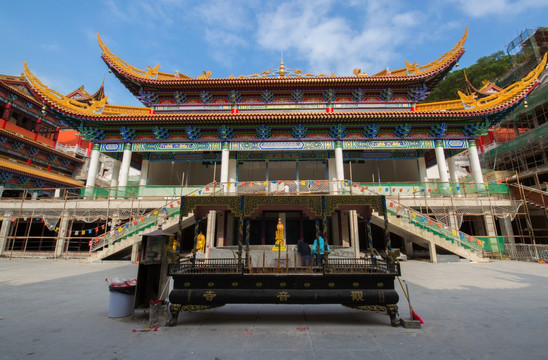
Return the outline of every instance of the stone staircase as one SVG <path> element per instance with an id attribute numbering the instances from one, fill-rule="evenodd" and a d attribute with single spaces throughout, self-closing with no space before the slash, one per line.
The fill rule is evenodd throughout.
<path id="1" fill-rule="evenodd" d="M 111 256 L 112 256 L 123 251 L 127 252 L 129 248 L 131 248 L 135 245 L 140 243 L 143 235 L 147 234 L 155 230 L 156 228 L 147 227 L 119 240 L 112 244 L 97 251 L 91 253 L 88 259 L 89 262 L 96 262 L 104 260 Z M 160 226 L 167 232 L 176 232 L 179 220 L 179 216 L 176 216 L 167 218 Z M 185 228 L 194 224 L 194 218 L 193 214 L 191 214 L 184 219 L 181 225 Z"/>
<path id="2" fill-rule="evenodd" d="M 482 257 L 482 253 L 476 250 L 472 250 L 462 245 L 461 242 L 449 240 L 445 237 L 437 235 L 431 231 L 419 227 L 404 217 L 388 213 L 388 219 L 389 223 L 388 228 L 390 232 L 398 235 L 410 241 L 429 248 L 432 246 L 436 246 L 450 252 L 463 258 L 468 259 L 473 262 L 487 262 L 490 260 Z M 379 227 L 384 228 L 384 217 L 373 211 L 371 222 Z"/>

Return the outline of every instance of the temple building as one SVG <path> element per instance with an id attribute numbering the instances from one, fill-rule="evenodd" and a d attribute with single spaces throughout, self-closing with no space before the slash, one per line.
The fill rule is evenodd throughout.
<path id="1" fill-rule="evenodd" d="M 109 104 L 103 92 L 83 95 L 76 92 L 65 96 L 46 86 L 31 72 L 32 64 L 23 64 L 33 94 L 43 103 L 43 108 L 62 124 L 78 131 L 92 146 L 82 198 L 86 200 L 137 198 L 141 204 L 138 212 L 123 216 L 115 213 L 101 215 L 104 224 L 89 237 L 89 245 L 94 257 L 109 258 L 119 253 L 136 255 L 142 232 L 165 216 L 164 225 L 177 229 L 180 223 L 169 219 L 176 217 L 181 196 L 212 198 L 217 195 L 288 195 L 305 202 L 308 194 L 347 195 L 382 195 L 386 197 L 393 242 L 410 256 L 426 251 L 434 262 L 438 251 L 478 261 L 496 236 L 502 234 L 506 242 L 514 242 L 510 213 L 514 213 L 519 205 L 507 196 L 506 178 L 487 181 L 482 171 L 476 141 L 502 122 L 539 84 L 538 79 L 546 64 L 546 57 L 524 77 L 503 88 L 492 86 L 473 93 L 459 93 L 459 100 L 430 103 L 423 102 L 428 94 L 457 64 L 463 54 L 467 30 L 453 48 L 428 64 L 409 63 L 397 70 L 386 69 L 371 76 L 355 68 L 352 76 L 310 73 L 287 66 L 283 60 L 275 68 L 251 74 L 218 78 L 208 71 L 195 78 L 179 73 L 160 72 L 158 65 L 143 70 L 129 64 L 113 53 L 98 35 L 103 60 L 109 69 L 144 106 L 134 107 Z M 273 230 L 278 219 L 285 223 L 287 245 L 294 245 L 300 237 L 307 239 L 317 225 L 298 205 L 283 207 L 267 204 L 250 221 L 248 232 L 251 245 L 271 245 L 275 242 Z M 213 206 L 205 218 L 195 219 L 191 213 L 180 222 L 183 250 L 192 250 L 197 227 L 204 230 L 209 248 L 231 246 L 237 243 L 242 220 L 226 209 Z M 330 244 L 350 248 L 356 255 L 367 247 L 365 224 L 355 211 L 342 206 L 322 226 Z M 101 156 L 111 157 L 113 162 L 111 189 L 97 187 Z M 131 168 L 140 169 L 139 187 L 128 183 Z M 385 221 L 372 214 L 373 232 L 380 230 Z M 438 173 L 428 176 L 427 159 L 434 159 Z M 144 200 L 160 196 L 166 203 L 158 208 Z M 466 179 L 461 178 L 463 157 L 467 163 L 469 175 Z"/>

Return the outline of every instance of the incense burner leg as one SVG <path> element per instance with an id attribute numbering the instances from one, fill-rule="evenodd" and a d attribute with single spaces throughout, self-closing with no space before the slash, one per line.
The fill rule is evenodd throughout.
<path id="1" fill-rule="evenodd" d="M 172 316 L 170 320 L 168 320 L 168 326 L 172 327 L 176 325 L 177 323 L 178 317 L 181 310 L 181 304 L 171 304 L 170 309 L 171 314 Z"/>
<path id="2" fill-rule="evenodd" d="M 387 313 L 389 315 L 390 319 L 391 326 L 393 326 L 395 327 L 400 325 L 400 322 L 397 316 L 398 312 L 398 308 L 397 305 L 386 305 Z"/>

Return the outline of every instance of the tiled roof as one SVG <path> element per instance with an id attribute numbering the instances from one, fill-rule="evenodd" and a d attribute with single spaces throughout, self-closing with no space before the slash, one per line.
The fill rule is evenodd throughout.
<path id="1" fill-rule="evenodd" d="M 69 177 L 57 174 L 24 164 L 12 161 L 0 157 L 0 170 L 5 171 L 9 171 L 13 172 L 33 178 L 36 178 L 50 182 L 62 184 L 67 186 L 76 187 L 82 187 L 83 185 L 79 182 Z"/>

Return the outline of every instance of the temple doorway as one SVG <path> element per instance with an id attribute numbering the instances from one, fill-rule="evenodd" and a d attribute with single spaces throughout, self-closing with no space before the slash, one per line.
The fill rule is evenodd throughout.
<path id="1" fill-rule="evenodd" d="M 275 242 L 275 232 L 278 219 L 281 218 L 284 226 L 285 234 L 285 240 L 286 244 L 296 244 L 301 237 L 308 243 L 312 243 L 315 237 L 315 222 L 309 219 L 300 211 L 288 211 L 284 212 L 274 211 L 264 211 L 259 218 L 250 220 L 250 245 L 273 245 Z"/>

